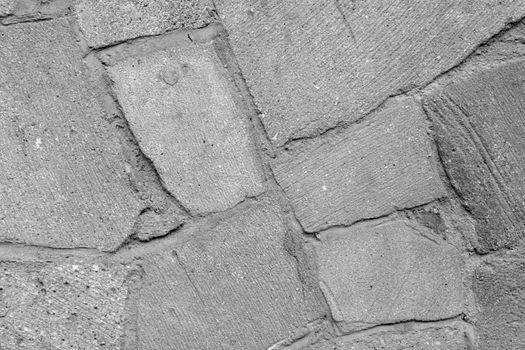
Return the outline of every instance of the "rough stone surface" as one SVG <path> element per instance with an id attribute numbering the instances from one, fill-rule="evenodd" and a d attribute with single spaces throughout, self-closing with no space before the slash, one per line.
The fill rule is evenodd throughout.
<path id="1" fill-rule="evenodd" d="M 381 216 L 400 208 L 411 207 L 425 203 L 444 195 L 444 189 L 436 171 L 434 155 L 429 138 L 426 133 L 427 127 L 423 112 L 418 104 L 412 99 L 401 98 L 387 103 L 384 108 L 365 121 L 336 134 L 296 143 L 274 161 L 272 165 L 276 179 L 287 195 L 299 220 L 306 231 L 314 232 L 327 227 L 340 224 L 350 224 L 361 219 Z"/>
<path id="2" fill-rule="evenodd" d="M 331 309 L 333 318 L 346 330 L 354 330 L 368 328 L 376 325 L 411 320 L 438 320 L 460 314 L 463 309 L 462 260 L 457 249 L 432 233 L 429 229 L 407 220 L 397 219 L 393 221 L 373 221 L 344 228 L 326 230 L 320 235 L 321 243 L 315 243 L 319 264 L 319 282 Z"/>
<path id="3" fill-rule="evenodd" d="M 474 349 L 470 337 L 470 332 L 466 330 L 466 326 L 458 322 L 455 322 L 448 325 L 434 325 L 434 326 L 411 324 L 404 324 L 373 332 L 374 333 L 361 334 L 343 337 L 330 341 L 323 341 L 309 348 L 311 350 L 405 350 L 409 349 L 414 350 L 470 350 Z"/>
<path id="4" fill-rule="evenodd" d="M 491 258 L 477 269 L 472 278 L 473 290 L 481 310 L 474 323 L 479 332 L 479 350 L 500 349 L 516 350 L 525 348 L 525 260 L 522 253 L 520 257 L 502 259 L 498 258 Z"/>
<path id="5" fill-rule="evenodd" d="M 14 10 L 15 6 L 16 0 L 0 0 L 0 16 L 6 16 L 12 14 Z"/>
<path id="6" fill-rule="evenodd" d="M 90 261 L 75 258 L 57 262 L 50 262 L 37 260 L 24 262 L 0 261 L 0 348 L 8 350 L 15 349 L 120 349 L 121 338 L 124 334 L 126 301 L 131 281 L 135 280 L 140 276 L 130 267 L 97 260 Z"/>
<path id="7" fill-rule="evenodd" d="M 184 35 L 169 48 L 119 62 L 109 68 L 120 103 L 143 152 L 152 160 L 167 189 L 192 213 L 202 214 L 224 210 L 233 206 L 246 197 L 258 195 L 264 191 L 263 176 L 251 137 L 249 121 L 237 104 L 235 88 L 230 81 L 211 44 L 196 44 Z"/>
<path id="8" fill-rule="evenodd" d="M 376 106 L 388 96 L 426 84 L 439 74 L 457 64 L 480 43 L 499 31 L 508 21 L 516 20 L 525 15 L 525 2 L 486 0 L 482 1 L 460 0 L 435 1 L 431 0 L 405 1 L 401 0 L 361 1 L 339 1 L 327 0 L 289 1 L 222 0 L 216 1 L 220 15 L 229 31 L 232 45 L 257 104 L 264 114 L 263 121 L 270 137 L 279 145 L 290 139 L 316 133 L 341 121 L 354 121 Z"/>
<path id="9" fill-rule="evenodd" d="M 274 208 L 258 204 L 219 222 L 216 227 L 193 234 L 189 239 L 164 250 L 145 257 L 142 264 L 145 271 L 144 286 L 138 297 L 138 349 L 265 349 L 311 321 L 323 317 L 324 312 L 318 299 L 320 292 L 306 287 L 299 281 L 296 260 L 284 250 L 286 231 L 282 219 Z"/>
<path id="10" fill-rule="evenodd" d="M 56 20 L 0 28 L 1 43 L 0 52 L 0 150 L 0 240 L 59 247 L 94 247 L 107 250 L 116 248 L 131 232 L 141 206 L 130 186 L 116 131 L 110 124 L 100 102 L 99 92 L 90 81 L 86 67 L 81 60 L 82 54 L 67 20 Z"/>
<path id="11" fill-rule="evenodd" d="M 0 0 L 0 17 L 6 17 L 0 19 L 1 24 L 11 24 L 30 21 L 43 20 L 63 16 L 69 13 L 73 6 L 76 0 Z"/>
<path id="12" fill-rule="evenodd" d="M 525 142 L 523 136 L 525 132 L 525 60 L 501 65 L 492 69 L 481 71 L 469 77 L 447 85 L 427 98 L 426 108 L 436 128 L 436 139 L 445 169 L 464 206 L 471 212 L 477 222 L 476 228 L 479 238 L 481 252 L 511 246 L 524 236 L 525 228 Z"/>
<path id="13" fill-rule="evenodd" d="M 100 47 L 143 36 L 160 34 L 169 30 L 198 28 L 203 27 L 216 20 L 212 0 L 181 0 L 177 1 L 163 0 L 80 0 L 76 9 L 79 23 L 88 43 L 92 47 Z"/>

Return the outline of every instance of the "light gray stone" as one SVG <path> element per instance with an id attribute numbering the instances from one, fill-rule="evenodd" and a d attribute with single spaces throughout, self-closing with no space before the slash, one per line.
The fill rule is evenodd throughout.
<path id="1" fill-rule="evenodd" d="M 306 231 L 313 232 L 335 225 L 352 223 L 365 218 L 372 218 L 387 214 L 397 209 L 420 205 L 445 195 L 444 189 L 435 167 L 435 158 L 427 131 L 427 124 L 422 110 L 417 102 L 411 99 L 399 98 L 389 102 L 379 111 L 363 122 L 336 133 L 331 133 L 315 139 L 297 142 L 276 158 L 272 165 L 277 180 L 290 200 L 298 219 Z"/>
<path id="2" fill-rule="evenodd" d="M 172 47 L 120 61 L 108 68 L 115 85 L 117 95 L 132 130 L 146 156 L 151 159 L 166 187 L 192 214 L 204 214 L 228 209 L 247 197 L 258 195 L 264 191 L 264 179 L 251 136 L 250 122 L 237 101 L 238 93 L 210 43 L 199 44 L 191 41 L 185 34 L 174 40 Z"/>
<path id="3" fill-rule="evenodd" d="M 415 350 L 473 350 L 472 331 L 466 324 L 459 322 L 451 322 L 447 324 L 440 323 L 436 324 L 425 324 L 409 323 L 377 329 L 372 332 L 341 337 L 330 341 L 323 341 L 308 348 L 311 350 L 404 350 L 408 349 Z"/>
<path id="4" fill-rule="evenodd" d="M 1 24 L 11 24 L 23 22 L 42 20 L 63 16 L 68 14 L 77 0 L 0 0 L 0 17 L 6 17 L 0 19 Z"/>
<path id="5" fill-rule="evenodd" d="M 462 260 L 457 249 L 434 234 L 429 229 L 409 220 L 397 219 L 393 220 L 372 221 L 346 228 L 329 229 L 320 234 L 321 243 L 315 243 L 318 258 L 320 284 L 330 307 L 334 319 L 344 329 L 348 331 L 367 328 L 380 324 L 385 324 L 411 320 L 439 320 L 460 314 L 463 310 Z"/>
<path id="6" fill-rule="evenodd" d="M 289 139 L 315 134 L 339 123 L 355 121 L 380 104 L 385 98 L 426 84 L 438 75 L 462 61 L 476 46 L 498 32 L 508 22 L 517 20 L 525 15 L 525 0 L 495 1 L 448 0 L 442 1 L 427 0 L 409 1 L 396 0 L 356 1 L 323 0 L 293 1 L 217 0 L 218 11 L 229 33 L 232 46 L 256 103 L 264 115 L 262 119 L 270 138 L 279 146 Z"/>
<path id="7" fill-rule="evenodd" d="M 216 21 L 212 0 L 180 0 L 176 1 L 164 0 L 80 0 L 76 8 L 79 23 L 90 47 L 101 47 L 138 37 L 161 34 L 169 30 L 184 29 L 193 29 L 203 27 Z"/>
<path id="8" fill-rule="evenodd" d="M 88 259 L 70 258 L 55 262 L 39 260 L 21 262 L 7 261 L 0 261 L 0 349 L 9 349 L 121 349 L 121 338 L 125 332 L 125 324 L 126 302 L 131 284 L 140 279 L 140 272 L 130 266 L 124 266 L 97 259 Z"/>
<path id="9" fill-rule="evenodd" d="M 131 188 L 117 130 L 110 124 L 108 116 L 102 108 L 100 91 L 95 87 L 82 60 L 82 54 L 68 20 L 54 20 L 0 28 L 2 43 L 0 49 L 0 199 L 0 240 L 53 247 L 91 247 L 106 250 L 115 249 L 131 234 L 136 216 L 140 213 L 142 205 Z"/>
<path id="10" fill-rule="evenodd" d="M 490 69 L 481 70 L 447 84 L 427 97 L 425 106 L 435 126 L 436 138 L 445 169 L 464 206 L 468 209 L 476 220 L 476 229 L 480 245 L 478 249 L 483 252 L 516 245 L 525 235 L 525 140 L 523 136 L 525 132 L 525 61 L 521 60 L 499 65 Z"/>
<path id="11" fill-rule="evenodd" d="M 141 264 L 145 269 L 144 286 L 137 297 L 138 323 L 138 349 L 266 349 L 314 320 L 322 318 L 326 315 L 318 289 L 311 289 L 299 279 L 297 261 L 285 251 L 286 227 L 276 209 L 262 204 L 257 204 L 246 207 L 232 216 L 221 220 L 212 228 L 204 228 L 170 247 L 145 256 Z"/>

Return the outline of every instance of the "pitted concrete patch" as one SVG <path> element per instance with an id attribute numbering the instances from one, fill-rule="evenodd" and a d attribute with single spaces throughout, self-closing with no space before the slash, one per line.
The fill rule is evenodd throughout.
<path id="1" fill-rule="evenodd" d="M 67 20 L 54 20 L 29 24 L 14 25 L 0 29 L 1 40 L 0 53 L 0 185 L 0 240 L 56 247 L 91 247 L 107 250 L 114 249 L 131 234 L 135 220 L 141 209 L 140 203 L 130 186 L 118 134 L 111 125 L 101 105 L 100 92 L 93 84 L 82 60 L 82 52 Z"/>
<path id="2" fill-rule="evenodd" d="M 466 324 L 459 322 L 452 322 L 449 324 L 441 324 L 429 325 L 413 323 L 409 323 L 385 328 L 364 334 L 359 334 L 338 338 L 331 341 L 324 341 L 307 348 L 311 350 L 408 350 L 469 350 L 474 349 L 471 337 L 471 331 Z"/>
<path id="3" fill-rule="evenodd" d="M 333 319 L 346 331 L 350 331 L 367 328 L 380 324 L 387 324 L 410 320 L 439 320 L 460 314 L 463 310 L 462 260 L 457 249 L 432 233 L 429 229 L 407 220 L 397 219 L 393 221 L 373 221 L 346 228 L 327 230 L 320 234 L 321 243 L 314 243 L 317 250 L 320 283 L 332 312 Z"/>
<path id="4" fill-rule="evenodd" d="M 290 200 L 296 214 L 306 231 L 313 232 L 338 224 L 350 224 L 361 219 L 382 216 L 398 209 L 420 205 L 445 195 L 444 188 L 436 171 L 434 155 L 427 132 L 427 126 L 423 111 L 417 102 L 411 99 L 402 98 L 389 101 L 383 109 L 365 121 L 333 135 L 328 135 L 315 139 L 295 143 L 289 150 L 278 156 L 272 165 L 277 180 Z"/>
<path id="5" fill-rule="evenodd" d="M 525 234 L 525 140 L 523 136 L 525 132 L 525 60 L 500 65 L 494 68 L 480 71 L 468 77 L 449 84 L 427 97 L 425 106 L 436 128 L 436 138 L 445 169 L 464 206 L 471 212 L 476 221 L 476 229 L 480 243 L 479 250 L 486 252 L 504 247 L 513 247 Z"/>
<path id="6" fill-rule="evenodd" d="M 72 258 L 54 262 L 42 261 L 15 262 L 7 261 L 0 262 L 0 349 L 7 349 L 116 349 L 121 349 L 121 338 L 124 334 L 124 323 L 125 305 L 128 294 L 129 284 L 134 278 L 128 279 L 137 272 L 132 267 L 96 260 L 81 260 L 77 258 Z"/>
<path id="7" fill-rule="evenodd" d="M 308 323 L 325 315 L 319 292 L 302 284 L 299 278 L 295 259 L 284 250 L 286 229 L 276 209 L 257 203 L 218 223 L 216 227 L 193 234 L 186 242 L 181 242 L 170 248 L 144 257 L 142 264 L 145 270 L 144 287 L 138 296 L 138 349 L 266 349 Z"/>
<path id="8" fill-rule="evenodd" d="M 520 257 L 508 258 L 500 258 L 496 257 L 490 258 L 475 270 L 472 280 L 472 287 L 481 310 L 479 314 L 474 317 L 474 324 L 478 330 L 481 350 L 500 349 L 518 350 L 525 348 L 525 261 L 522 250 Z"/>
<path id="9" fill-rule="evenodd" d="M 257 104 L 264 114 L 262 120 L 271 139 L 279 145 L 290 139 L 314 134 L 333 126 L 342 121 L 353 122 L 378 105 L 387 97 L 426 84 L 438 75 L 462 61 L 476 46 L 496 33 L 509 21 L 515 21 L 525 15 L 525 0 L 495 1 L 448 0 L 442 1 L 429 0 L 407 1 L 399 0 L 351 1 L 323 0 L 293 1 L 217 0 L 216 4 L 220 15 L 230 35 L 231 44 Z"/>
<path id="10" fill-rule="evenodd" d="M 169 30 L 201 28 L 216 21 L 214 9 L 212 0 L 180 0 L 176 1 L 164 0 L 78 0 L 78 5 L 76 6 L 78 21 L 90 47 L 100 47 L 139 37 L 164 33 Z"/>
<path id="11" fill-rule="evenodd" d="M 173 47 L 121 61 L 108 68 L 115 85 L 116 92 L 130 126 L 142 150 L 153 162 L 167 189 L 194 215 L 227 210 L 247 197 L 259 195 L 265 190 L 261 167 L 252 141 L 249 121 L 237 104 L 237 93 L 228 73 L 219 60 L 211 44 L 199 44 L 192 41 L 185 35 L 173 43 Z"/>

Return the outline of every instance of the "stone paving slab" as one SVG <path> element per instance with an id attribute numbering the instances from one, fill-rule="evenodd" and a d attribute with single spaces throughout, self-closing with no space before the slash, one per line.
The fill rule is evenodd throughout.
<path id="1" fill-rule="evenodd" d="M 469 210 L 477 222 L 476 228 L 480 243 L 480 251 L 487 251 L 515 245 L 519 239 L 524 238 L 525 226 L 525 141 L 523 137 L 525 133 L 525 92 L 523 88 L 525 81 L 525 60 L 498 65 L 494 68 L 480 71 L 467 77 L 448 84 L 427 97 L 426 108 L 436 128 L 436 138 L 445 169 L 464 206 Z"/>
<path id="2" fill-rule="evenodd" d="M 476 46 L 496 33 L 509 21 L 514 21 L 525 15 L 525 1 L 420 0 L 416 1 L 391 0 L 371 1 L 343 1 L 323 0 L 293 1 L 217 0 L 218 11 L 230 35 L 231 44 L 257 104 L 264 115 L 262 120 L 271 139 L 280 146 L 289 139 L 318 133 L 342 121 L 353 122 L 378 105 L 387 97 L 426 84 L 438 75 L 462 61 Z"/>
<path id="3" fill-rule="evenodd" d="M 81 28 L 84 33 L 89 46 L 94 47 L 102 47 L 135 38 L 160 34 L 170 30 L 200 28 L 216 21 L 216 17 L 212 0 L 180 0 L 176 1 L 164 0 L 143 0 L 139 1 L 129 0 L 79 0 L 76 8 L 78 20 Z"/>
<path id="4" fill-rule="evenodd" d="M 474 318 L 474 324 L 479 332 L 479 338 L 480 350 L 502 349 L 517 350 L 525 348 L 525 261 L 522 250 L 519 257 L 507 258 L 491 258 L 476 269 L 472 277 L 472 288 L 476 296 L 476 300 L 480 306 L 480 313 Z"/>
<path id="5" fill-rule="evenodd" d="M 77 0 L 0 0 L 0 17 L 6 17 L 4 18 L 0 18 L 0 23 L 8 25 L 23 22 L 43 20 L 64 16 L 71 12 L 72 9 Z"/>
<path id="6" fill-rule="evenodd" d="M 122 148 L 117 131 L 110 123 L 102 107 L 100 91 L 90 79 L 88 70 L 82 60 L 83 54 L 67 20 L 54 20 L 0 27 L 2 42 L 0 48 L 0 135 L 0 240 L 56 247 L 91 247 L 107 250 L 114 249 L 131 234 L 135 220 L 142 206 L 129 184 Z"/>
<path id="7" fill-rule="evenodd" d="M 298 142 L 277 157 L 272 166 L 276 179 L 290 200 L 298 219 L 306 231 L 313 232 L 335 225 L 350 224 L 362 219 L 382 216 L 398 209 L 420 205 L 445 195 L 445 191 L 437 173 L 435 164 L 436 160 L 427 132 L 428 127 L 422 109 L 416 101 L 409 98 L 401 98 L 390 101 L 379 111 L 363 122 L 337 133 L 302 142 Z"/>
<path id="8" fill-rule="evenodd" d="M 372 221 L 346 228 L 329 229 L 320 234 L 321 243 L 314 243 L 318 257 L 320 285 L 331 309 L 333 318 L 346 332 L 368 328 L 381 324 L 387 324 L 411 320 L 440 320 L 460 314 L 463 310 L 462 260 L 458 250 L 428 229 L 414 222 L 402 219 Z"/>
<path id="9" fill-rule="evenodd" d="M 325 316 L 325 311 L 320 301 L 320 292 L 309 288 L 300 282 L 296 260 L 284 250 L 284 243 L 287 229 L 275 208 L 260 204 L 245 208 L 236 214 L 219 222 L 215 227 L 194 233 L 187 240 L 146 256 L 141 263 L 145 270 L 144 285 L 137 298 L 138 320 L 138 349 L 265 349 L 312 321 Z"/>
<path id="10" fill-rule="evenodd" d="M 221 63 L 211 43 L 198 44 L 184 34 L 174 39 L 171 47 L 117 62 L 108 68 L 115 85 L 115 89 L 126 118 L 144 153 L 152 161 L 167 189 L 193 214 L 203 214 L 226 210 L 246 198 L 260 194 L 265 190 L 262 170 L 251 137 L 250 121 L 236 101 L 238 95 L 227 71 Z"/>
<path id="11" fill-rule="evenodd" d="M 63 349 L 121 349 L 122 338 L 125 333 L 125 325 L 126 301 L 131 284 L 140 277 L 140 273 L 132 267 L 112 263 L 99 259 L 88 259 L 71 258 L 67 259 L 55 259 L 54 263 L 46 259 L 22 261 L 0 260 L 0 348 L 8 350 Z"/>
<path id="12" fill-rule="evenodd" d="M 414 350 L 466 350 L 473 349 L 473 344 L 470 338 L 471 332 L 465 324 L 458 322 L 453 322 L 447 325 L 429 325 L 410 323 L 392 327 L 388 331 L 384 330 L 380 330 L 364 334 L 353 335 L 339 338 L 331 341 L 323 341 L 307 349 L 314 350 L 405 350 L 409 349 Z"/>

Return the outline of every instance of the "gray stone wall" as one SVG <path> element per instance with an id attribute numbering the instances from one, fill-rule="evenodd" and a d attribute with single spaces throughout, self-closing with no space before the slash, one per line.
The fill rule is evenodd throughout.
<path id="1" fill-rule="evenodd" d="M 328 350 L 525 349 L 525 0 L 463 0 L 315 0 L 294 1 L 258 0 L 0 0 L 0 349 L 107 349 L 138 350 L 209 349 Z"/>

